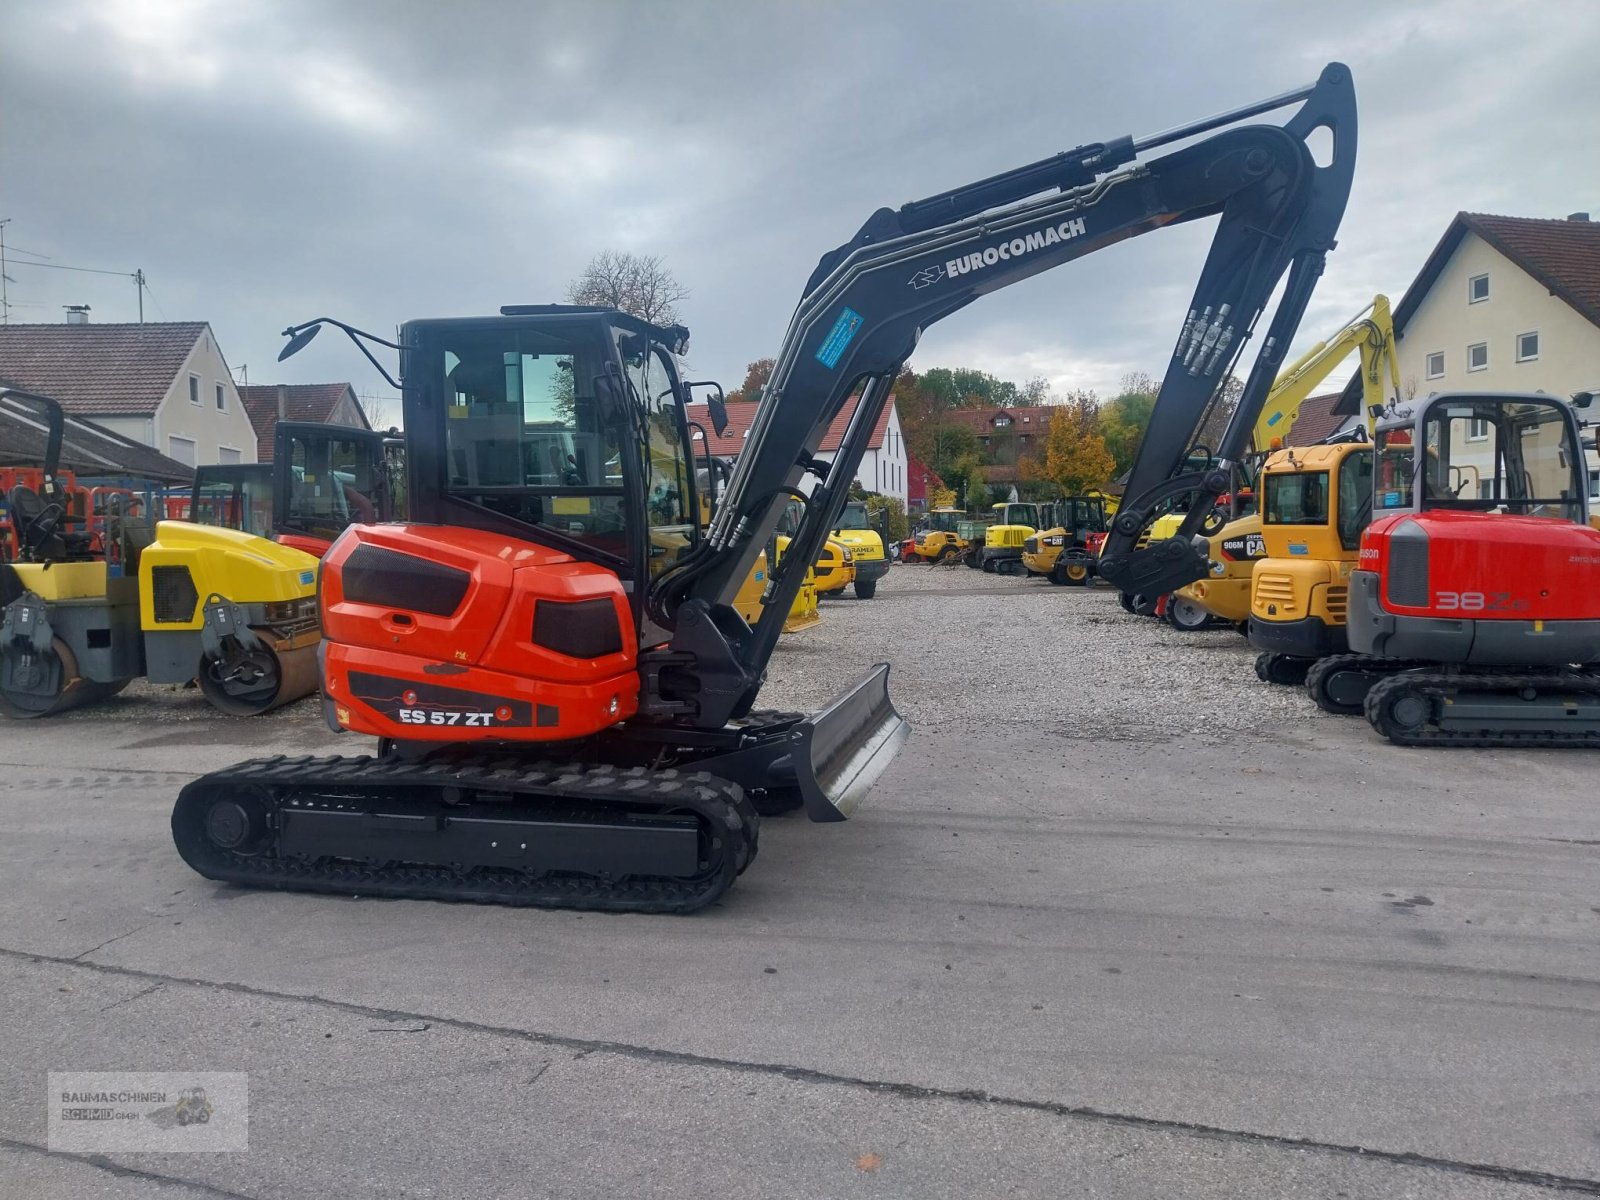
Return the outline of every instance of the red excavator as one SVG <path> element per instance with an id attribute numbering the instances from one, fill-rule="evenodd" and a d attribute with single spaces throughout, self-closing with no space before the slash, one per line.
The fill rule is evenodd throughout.
<path id="1" fill-rule="evenodd" d="M 986 294 L 1140 234 L 1201 217 L 1221 218 L 1099 567 L 1123 591 L 1160 595 L 1206 574 L 1206 549 L 1193 536 L 1227 487 L 1334 242 L 1353 176 L 1357 109 L 1348 69 L 1331 63 L 1313 85 L 1149 137 L 1095 143 L 872 216 L 851 240 L 824 255 L 807 283 L 734 471 L 702 532 L 687 404 L 698 385 L 680 378 L 677 360 L 689 333 L 595 306 L 510 305 L 491 317 L 410 320 L 393 343 L 324 317 L 289 329 L 288 355 L 329 324 L 347 333 L 377 366 L 372 343 L 399 351 L 410 523 L 350 526 L 326 554 L 321 579 L 324 699 L 331 725 L 378 737 L 380 757 L 264 758 L 211 773 L 182 789 L 171 820 L 178 851 L 203 876 L 252 885 L 336 892 L 655 912 L 690 912 L 719 898 L 756 855 L 759 813 L 800 807 L 815 821 L 843 820 L 892 760 L 910 730 L 890 702 L 882 663 L 818 714 L 758 710 L 766 666 L 803 577 L 835 523 L 893 382 L 926 328 Z M 761 618 L 748 625 L 731 604 L 790 501 L 804 505 L 788 554 L 770 574 Z M 1253 336 L 1257 355 L 1220 443 L 1192 456 L 1194 438 Z M 1137 545 L 1147 525 L 1170 508 L 1186 512 L 1176 536 Z M 824 433 L 858 397 L 833 459 L 817 456 Z M 1326 165 L 1319 165 L 1307 141 L 1319 129 L 1330 134 Z M 1264 334 L 1254 328 L 1280 281 L 1283 295 Z M 1295 104 L 1285 125 L 1238 123 Z M 718 388 L 707 399 L 714 426 L 726 424 Z"/>
<path id="2" fill-rule="evenodd" d="M 1600 533 L 1589 525 L 1587 465 L 1574 406 L 1545 394 L 1445 393 L 1376 410 L 1374 519 L 1362 534 L 1358 566 L 1350 576 L 1347 677 L 1365 684 L 1364 711 L 1376 729 L 1399 744 L 1453 746 L 1600 746 L 1600 678 L 1591 667 L 1600 660 Z"/>

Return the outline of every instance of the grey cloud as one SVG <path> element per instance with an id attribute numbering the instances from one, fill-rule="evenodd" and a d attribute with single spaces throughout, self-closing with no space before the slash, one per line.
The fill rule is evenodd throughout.
<path id="1" fill-rule="evenodd" d="M 1308 81 L 1330 57 L 1351 63 L 1362 102 L 1362 147 L 1350 213 L 1303 332 L 1306 343 L 1328 332 L 1380 289 L 1397 297 L 1457 208 L 1549 215 L 1600 205 L 1593 65 L 1600 11 L 1581 0 L 1519 9 L 1456 1 L 1342 6 L 1335 19 L 1317 6 L 1233 2 L 1127 5 L 913 2 L 867 4 L 617 3 L 150 4 L 146 6 L 14 0 L 0 54 L 0 216 L 14 217 L 7 240 L 82 265 L 146 269 L 162 316 L 211 319 L 232 364 L 250 363 L 252 380 L 343 378 L 382 388 L 360 360 L 327 338 L 282 368 L 272 363 L 283 324 L 326 312 L 384 332 L 408 316 L 491 311 L 498 303 L 555 299 L 593 251 L 610 245 L 662 255 L 694 294 L 686 306 L 696 372 L 737 384 L 746 361 L 773 351 L 811 266 L 873 211 L 1090 140 L 1160 128 Z M 1174 335 L 1209 234 L 1195 227 L 1147 237 L 988 298 L 928 332 L 917 364 L 966 363 L 1010 375 L 1044 373 L 1063 386 L 1113 387 L 1124 370 L 1158 368 Z M 131 283 L 18 267 L 17 319 L 55 319 L 58 304 L 89 299 L 98 319 L 132 319 Z"/>

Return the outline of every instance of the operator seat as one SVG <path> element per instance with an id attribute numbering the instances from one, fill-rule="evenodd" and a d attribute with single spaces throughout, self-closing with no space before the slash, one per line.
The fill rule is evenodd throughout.
<path id="1" fill-rule="evenodd" d="M 92 535 L 84 531 L 72 531 L 61 528 L 69 518 L 59 502 L 44 500 L 31 488 L 18 484 L 8 495 L 20 558 L 33 561 L 79 560 L 91 558 Z"/>

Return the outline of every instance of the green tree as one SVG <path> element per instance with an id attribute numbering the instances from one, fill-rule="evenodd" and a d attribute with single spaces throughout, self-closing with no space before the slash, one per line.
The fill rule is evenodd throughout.
<path id="1" fill-rule="evenodd" d="M 910 534 L 905 504 L 897 498 L 870 492 L 865 498 L 869 517 L 875 529 L 886 530 L 890 542 L 903 540 Z"/>
<path id="2" fill-rule="evenodd" d="M 1151 416 L 1156 396 L 1156 385 L 1148 374 L 1136 373 L 1124 376 L 1121 392 L 1099 408 L 1099 431 L 1114 460 L 1114 476 L 1120 476 L 1132 466 Z"/>

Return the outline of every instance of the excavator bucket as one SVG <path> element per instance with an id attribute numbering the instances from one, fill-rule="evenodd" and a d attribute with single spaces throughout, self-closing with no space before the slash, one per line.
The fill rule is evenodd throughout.
<path id="1" fill-rule="evenodd" d="M 817 822 L 845 820 L 894 759 L 910 733 L 911 726 L 894 708 L 887 690 L 889 666 L 885 663 L 874 666 L 859 682 L 790 730 L 791 763 L 808 818 Z"/>

